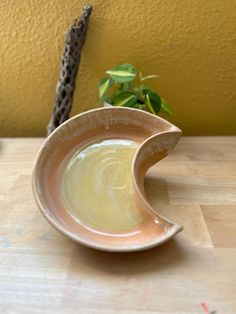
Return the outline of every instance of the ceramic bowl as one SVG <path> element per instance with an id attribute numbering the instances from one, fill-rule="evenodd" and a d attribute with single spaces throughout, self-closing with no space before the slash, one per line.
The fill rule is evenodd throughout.
<path id="1" fill-rule="evenodd" d="M 34 166 L 32 180 L 34 196 L 38 206 L 45 218 L 58 230 L 70 238 L 89 247 L 107 251 L 117 251 L 121 252 L 142 250 L 162 244 L 182 230 L 181 226 L 159 215 L 149 203 L 145 193 L 144 184 L 144 178 L 147 171 L 150 167 L 168 155 L 179 139 L 181 132 L 178 128 L 160 117 L 135 109 L 119 107 L 111 107 L 91 110 L 71 118 L 60 126 L 46 139 L 37 156 Z M 87 226 L 73 217 L 68 211 L 63 200 L 61 189 L 62 177 L 66 166 L 76 151 L 92 142 L 104 139 L 118 139 L 116 138 L 134 140 L 140 144 L 133 158 L 131 176 L 132 176 L 133 192 L 137 206 L 141 211 L 145 212 L 145 218 L 135 230 L 122 230 L 118 232 L 105 232 Z"/>

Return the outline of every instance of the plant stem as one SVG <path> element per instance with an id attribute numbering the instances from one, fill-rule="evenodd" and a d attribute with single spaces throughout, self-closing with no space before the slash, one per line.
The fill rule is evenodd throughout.
<path id="1" fill-rule="evenodd" d="M 123 91 L 124 89 L 124 83 L 120 83 L 120 91 Z"/>

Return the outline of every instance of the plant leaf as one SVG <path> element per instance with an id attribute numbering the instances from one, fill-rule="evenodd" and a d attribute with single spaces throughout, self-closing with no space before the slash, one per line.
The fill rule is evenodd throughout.
<path id="1" fill-rule="evenodd" d="M 141 84 L 143 85 L 137 86 L 139 87 L 134 88 L 134 91 L 137 97 L 144 102 L 145 102 L 145 96 L 148 92 L 152 92 L 152 91 L 148 86 Z"/>
<path id="2" fill-rule="evenodd" d="M 133 77 L 136 75 L 127 71 L 117 70 L 109 70 L 107 71 L 106 72 L 106 73 L 113 76 L 117 76 L 123 78 L 129 77 Z"/>
<path id="3" fill-rule="evenodd" d="M 144 105 L 137 103 L 136 104 L 135 103 L 133 107 L 140 110 L 144 110 Z"/>
<path id="4" fill-rule="evenodd" d="M 125 71 L 136 75 L 136 71 L 137 72 L 135 68 L 132 64 L 120 64 L 118 65 L 114 68 L 111 70 Z"/>
<path id="5" fill-rule="evenodd" d="M 110 75 L 114 81 L 118 82 L 119 83 L 124 83 L 132 81 L 135 77 L 135 74 L 127 72 L 128 71 L 107 71 L 106 73 Z"/>
<path id="6" fill-rule="evenodd" d="M 134 104 L 136 103 L 136 99 L 134 95 L 132 95 L 128 97 L 123 99 L 124 100 L 121 100 L 114 105 L 119 106 L 125 106 L 129 107 L 132 106 L 133 102 Z"/>
<path id="7" fill-rule="evenodd" d="M 149 90 L 146 95 L 145 99 L 147 99 L 147 103 L 145 100 L 145 102 L 148 108 L 151 112 L 156 114 L 160 111 L 161 105 L 161 100 L 160 96 L 156 93 L 152 91 Z"/>
<path id="8" fill-rule="evenodd" d="M 148 86 L 144 85 L 142 85 L 142 91 L 145 96 L 147 93 L 153 92 Z"/>
<path id="9" fill-rule="evenodd" d="M 136 71 L 135 67 L 131 64 L 126 63 L 124 64 L 120 64 L 116 67 L 117 69 L 130 71 L 132 73 L 136 73 Z"/>
<path id="10" fill-rule="evenodd" d="M 108 88 L 109 88 L 113 85 L 114 81 L 110 78 L 104 78 L 100 80 L 99 85 L 99 96 L 100 98 L 104 95 Z"/>
<path id="11" fill-rule="evenodd" d="M 103 102 L 106 102 L 112 105 L 114 104 L 115 98 L 116 98 L 114 94 L 106 96 L 103 97 Z"/>
<path id="12" fill-rule="evenodd" d="M 162 98 L 161 99 L 161 106 L 160 111 L 162 112 L 170 115 L 173 114 L 170 106 L 168 102 Z"/>
<path id="13" fill-rule="evenodd" d="M 145 103 L 147 107 L 151 113 L 155 114 L 155 112 L 153 108 L 148 94 L 147 94 L 145 98 Z"/>
<path id="14" fill-rule="evenodd" d="M 119 106 L 132 107 L 137 103 L 137 98 L 135 94 L 131 92 L 124 91 L 119 94 L 114 103 L 115 106 Z"/>
<path id="15" fill-rule="evenodd" d="M 110 75 L 114 81 L 118 82 L 119 83 L 126 83 L 132 81 L 136 76 L 136 70 L 134 66 L 130 64 L 122 64 L 110 70 L 106 71 L 106 73 Z"/>
<path id="16" fill-rule="evenodd" d="M 159 76 L 157 75 L 148 75 L 150 76 L 141 77 L 141 81 L 142 81 L 153 78 L 159 78 Z"/>

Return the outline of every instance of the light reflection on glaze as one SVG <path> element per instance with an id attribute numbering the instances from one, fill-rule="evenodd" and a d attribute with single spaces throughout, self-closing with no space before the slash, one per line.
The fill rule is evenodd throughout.
<path id="1" fill-rule="evenodd" d="M 106 232 L 128 231 L 138 226 L 144 219 L 144 215 L 140 212 L 135 203 L 133 197 L 131 175 L 131 166 L 134 155 L 138 147 L 138 143 L 130 140 L 112 139 L 107 139 L 90 145 L 78 151 L 73 157 L 66 168 L 63 178 L 62 187 L 63 197 L 68 211 L 78 220 L 89 227 Z"/>

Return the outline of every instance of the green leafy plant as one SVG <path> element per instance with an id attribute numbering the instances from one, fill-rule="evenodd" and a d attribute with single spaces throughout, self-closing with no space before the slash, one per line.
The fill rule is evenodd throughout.
<path id="1" fill-rule="evenodd" d="M 144 83 L 147 80 L 159 77 L 156 75 L 142 76 L 142 73 L 137 71 L 133 65 L 129 64 L 121 64 L 110 70 L 106 71 L 109 77 L 102 78 L 99 83 L 99 97 L 100 103 L 107 103 L 113 106 L 121 106 L 134 108 L 147 111 L 157 115 L 160 111 L 166 114 L 172 114 L 170 106 L 166 100 L 159 96 L 157 92 L 153 90 Z"/>

